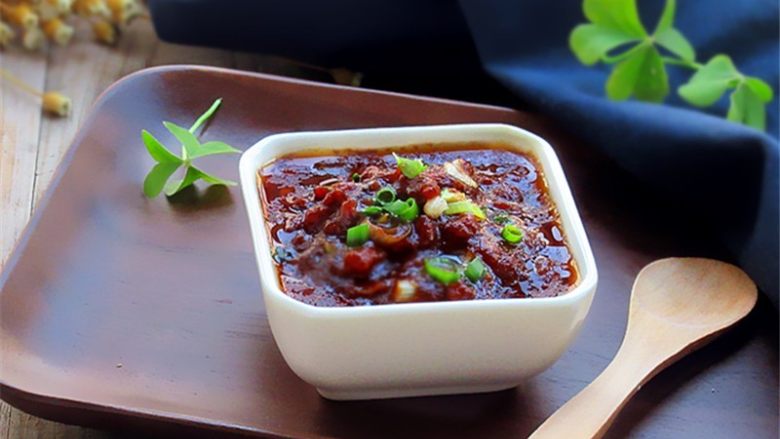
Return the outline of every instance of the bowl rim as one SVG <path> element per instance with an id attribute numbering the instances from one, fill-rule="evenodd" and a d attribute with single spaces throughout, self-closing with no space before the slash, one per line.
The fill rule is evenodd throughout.
<path id="1" fill-rule="evenodd" d="M 470 309 L 483 311 L 500 308 L 514 307 L 521 308 L 547 308 L 551 306 L 570 306 L 585 300 L 595 290 L 598 275 L 594 257 L 577 208 L 559 160 L 552 146 L 543 138 L 531 132 L 515 126 L 501 123 L 471 123 L 463 124 L 429 125 L 287 132 L 272 134 L 261 139 L 243 153 L 239 161 L 240 183 L 249 221 L 262 292 L 267 297 L 273 298 L 309 317 L 358 317 L 376 315 L 413 314 Z M 262 149 L 272 143 L 287 140 L 310 140 L 314 138 L 322 138 L 331 142 L 339 138 L 356 136 L 379 136 L 391 134 L 445 132 L 454 130 L 466 130 L 488 132 L 499 132 L 531 140 L 530 148 L 536 154 L 546 156 L 547 166 L 541 156 L 537 158 L 549 186 L 553 179 L 556 183 L 559 200 L 555 203 L 561 218 L 567 218 L 572 226 L 564 229 L 568 247 L 577 246 L 582 254 L 582 258 L 575 258 L 582 277 L 572 290 L 560 296 L 523 299 L 509 298 L 462 301 L 418 302 L 369 306 L 327 307 L 308 304 L 292 298 L 283 292 L 279 283 L 278 273 L 271 257 L 271 243 L 261 202 L 262 197 L 256 173 L 283 153 L 259 162 Z M 333 151 L 362 149 L 350 145 L 344 147 L 324 145 Z M 312 150 L 312 147 L 290 148 L 296 152 Z M 412 143 L 398 144 L 399 148 Z M 448 144 L 454 141 L 441 141 Z"/>

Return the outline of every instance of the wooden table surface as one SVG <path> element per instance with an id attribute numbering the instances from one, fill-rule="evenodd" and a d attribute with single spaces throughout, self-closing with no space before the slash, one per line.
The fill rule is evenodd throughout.
<path id="1" fill-rule="evenodd" d="M 83 119 L 90 112 L 91 104 L 104 89 L 119 78 L 145 67 L 169 64 L 200 64 L 299 76 L 317 77 L 309 72 L 273 58 L 221 50 L 180 46 L 159 42 L 148 21 L 138 20 L 124 33 L 116 47 L 106 47 L 92 41 L 91 32 L 83 26 L 78 27 L 76 36 L 68 47 L 55 47 L 34 54 L 15 47 L 0 52 L 0 67 L 10 71 L 37 89 L 61 91 L 73 100 L 73 111 L 69 118 L 57 118 L 41 115 L 39 100 L 0 81 L 0 266 L 1 270 L 42 195 L 46 190 L 61 159 Z M 117 438 L 123 435 L 56 423 L 28 415 L 0 401 L 0 438 Z"/>
<path id="2" fill-rule="evenodd" d="M 39 90 L 57 90 L 70 97 L 73 105 L 72 114 L 66 118 L 51 117 L 41 113 L 38 99 L 0 80 L 0 212 L 0 272 L 7 260 L 20 234 L 26 225 L 40 198 L 47 188 L 55 170 L 78 128 L 97 97 L 106 87 L 123 76 L 146 67 L 171 64 L 199 64 L 299 76 L 307 76 L 302 70 L 273 58 L 221 50 L 168 44 L 158 40 L 149 22 L 141 19 L 133 23 L 122 35 L 116 47 L 107 47 L 93 41 L 91 31 L 81 23 L 69 46 L 48 48 L 39 52 L 28 52 L 16 46 L 0 52 L 0 66 Z M 118 435 L 48 421 L 28 415 L 0 401 L 0 439 L 67 438 L 112 438 Z"/>

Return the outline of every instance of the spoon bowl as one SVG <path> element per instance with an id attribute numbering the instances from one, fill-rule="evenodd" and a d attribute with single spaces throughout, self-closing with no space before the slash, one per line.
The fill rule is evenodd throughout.
<path id="1" fill-rule="evenodd" d="M 535 439 L 556 438 L 591 438 L 603 436 L 619 412 L 637 390 L 664 368 L 705 344 L 747 315 L 758 300 L 756 286 L 744 272 L 735 266 L 715 260 L 696 258 L 670 258 L 652 262 L 640 272 L 633 286 L 626 335 L 616 356 L 599 377 L 552 415 L 530 437 Z"/>
<path id="2" fill-rule="evenodd" d="M 755 304 L 757 296 L 755 286 L 752 281 L 741 269 L 729 264 L 709 259 L 697 258 L 670 258 L 653 262 L 645 267 L 639 274 L 634 284 L 631 302 L 631 312 L 644 312 L 665 320 L 667 324 L 689 327 L 696 326 L 704 328 L 712 326 L 721 327 L 728 326 L 748 313 Z"/>

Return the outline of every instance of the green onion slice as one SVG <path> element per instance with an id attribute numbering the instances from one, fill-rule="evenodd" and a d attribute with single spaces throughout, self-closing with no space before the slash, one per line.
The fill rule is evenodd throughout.
<path id="1" fill-rule="evenodd" d="M 396 200 L 396 194 L 395 189 L 391 186 L 386 186 L 381 189 L 376 193 L 375 198 L 376 202 L 381 205 L 391 203 Z"/>
<path id="2" fill-rule="evenodd" d="M 367 206 L 366 208 L 361 211 L 361 213 L 367 216 L 370 216 L 377 215 L 383 212 L 382 208 L 378 206 Z"/>
<path id="3" fill-rule="evenodd" d="M 458 270 L 458 266 L 456 262 L 448 258 L 442 257 L 435 257 L 424 260 L 424 265 L 425 271 L 435 280 L 445 285 L 449 285 L 458 282 L 460 279 L 461 274 Z"/>
<path id="4" fill-rule="evenodd" d="M 497 224 L 502 225 L 506 224 L 510 222 L 510 220 L 509 216 L 504 213 L 500 213 L 493 218 L 493 221 Z"/>
<path id="5" fill-rule="evenodd" d="M 406 208 L 397 213 L 398 217 L 407 222 L 410 222 L 416 219 L 419 215 L 419 208 L 414 198 L 408 198 L 405 203 Z"/>
<path id="6" fill-rule="evenodd" d="M 357 247 L 362 245 L 369 240 L 369 223 L 364 223 L 359 225 L 352 227 L 347 230 L 346 241 L 347 245 L 351 247 Z"/>
<path id="7" fill-rule="evenodd" d="M 480 219 L 485 219 L 486 215 L 477 204 L 469 200 L 464 200 L 466 201 L 461 201 L 450 203 L 447 209 L 444 213 L 448 215 L 454 215 L 466 213 L 469 213 Z"/>
<path id="8" fill-rule="evenodd" d="M 476 257 L 467 265 L 464 273 L 467 278 L 473 282 L 476 282 L 483 278 L 486 272 L 486 268 L 480 257 Z"/>
<path id="9" fill-rule="evenodd" d="M 419 216 L 419 208 L 414 198 L 409 197 L 406 201 L 397 200 L 384 206 L 385 210 L 406 222 L 411 222 Z"/>
<path id="10" fill-rule="evenodd" d="M 523 232 L 520 228 L 513 224 L 508 224 L 503 227 L 501 233 L 501 237 L 507 242 L 514 245 L 518 243 L 522 240 L 523 236 Z"/>
<path id="11" fill-rule="evenodd" d="M 278 264 L 282 264 L 284 262 L 290 261 L 294 259 L 294 253 L 286 248 L 281 246 L 274 247 L 274 250 L 272 256 L 273 260 Z"/>
<path id="12" fill-rule="evenodd" d="M 408 159 L 400 156 L 395 153 L 392 154 L 396 160 L 398 167 L 406 178 L 412 179 L 416 177 L 426 169 L 426 165 L 422 161 L 421 159 Z"/>

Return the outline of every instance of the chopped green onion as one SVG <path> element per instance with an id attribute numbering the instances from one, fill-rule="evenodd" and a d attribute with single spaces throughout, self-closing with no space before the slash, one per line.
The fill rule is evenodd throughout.
<path id="1" fill-rule="evenodd" d="M 520 228 L 513 224 L 507 224 L 502 228 L 501 235 L 505 241 L 509 243 L 514 245 L 518 243 L 522 240 L 523 236 L 523 232 Z"/>
<path id="2" fill-rule="evenodd" d="M 406 209 L 406 205 L 404 201 L 400 200 L 396 200 L 391 203 L 384 206 L 383 205 L 384 210 L 394 215 L 395 215 L 402 210 Z"/>
<path id="3" fill-rule="evenodd" d="M 503 213 L 496 215 L 493 219 L 493 221 L 497 224 L 502 225 L 506 224 L 511 221 L 510 220 L 509 216 Z"/>
<path id="4" fill-rule="evenodd" d="M 448 188 L 444 188 L 441 192 L 440 196 L 449 203 L 466 200 L 465 194 L 457 190 Z"/>
<path id="5" fill-rule="evenodd" d="M 393 152 L 394 159 L 395 158 L 399 168 L 403 174 L 405 176 L 410 179 L 413 179 L 425 170 L 426 166 L 421 159 L 408 159 L 400 156 Z"/>
<path id="6" fill-rule="evenodd" d="M 375 198 L 376 202 L 381 205 L 391 203 L 396 200 L 396 194 L 395 189 L 391 186 L 386 186 L 381 189 L 376 193 Z"/>
<path id="7" fill-rule="evenodd" d="M 448 208 L 448 204 L 443 197 L 437 196 L 428 200 L 427 200 L 423 207 L 423 210 L 426 215 L 431 218 L 439 218 L 444 212 Z"/>
<path id="8" fill-rule="evenodd" d="M 410 197 L 405 201 L 406 208 L 398 213 L 397 216 L 406 222 L 410 222 L 416 219 L 419 215 L 419 208 L 417 204 L 415 199 Z"/>
<path id="9" fill-rule="evenodd" d="M 485 219 L 486 216 L 479 206 L 473 202 L 469 200 L 460 201 L 449 204 L 447 209 L 444 213 L 448 215 L 454 215 L 458 214 L 469 213 L 480 219 Z"/>
<path id="10" fill-rule="evenodd" d="M 384 210 L 392 214 L 406 222 L 411 222 L 419 216 L 419 209 L 415 199 L 410 197 L 405 201 L 397 200 L 384 206 Z"/>
<path id="11" fill-rule="evenodd" d="M 369 223 L 364 223 L 359 225 L 352 227 L 347 230 L 346 241 L 347 245 L 351 247 L 357 247 L 362 245 L 369 240 Z"/>
<path id="12" fill-rule="evenodd" d="M 476 257 L 467 265 L 464 273 L 467 278 L 473 282 L 477 282 L 484 276 L 486 272 L 486 268 L 484 264 L 479 257 Z"/>
<path id="13" fill-rule="evenodd" d="M 367 216 L 370 216 L 377 215 L 383 212 L 382 208 L 378 206 L 367 206 L 366 208 L 361 211 L 361 213 Z"/>
<path id="14" fill-rule="evenodd" d="M 294 259 L 294 253 L 286 248 L 281 246 L 278 246 L 274 248 L 272 257 L 274 261 L 278 264 Z"/>
<path id="15" fill-rule="evenodd" d="M 445 285 L 449 285 L 458 282 L 461 276 L 457 265 L 453 260 L 443 257 L 435 257 L 424 260 L 424 265 L 425 271 L 435 280 Z"/>
<path id="16" fill-rule="evenodd" d="M 351 180 L 354 182 L 360 182 L 361 178 L 359 174 L 355 173 L 354 172 L 351 176 Z"/>

